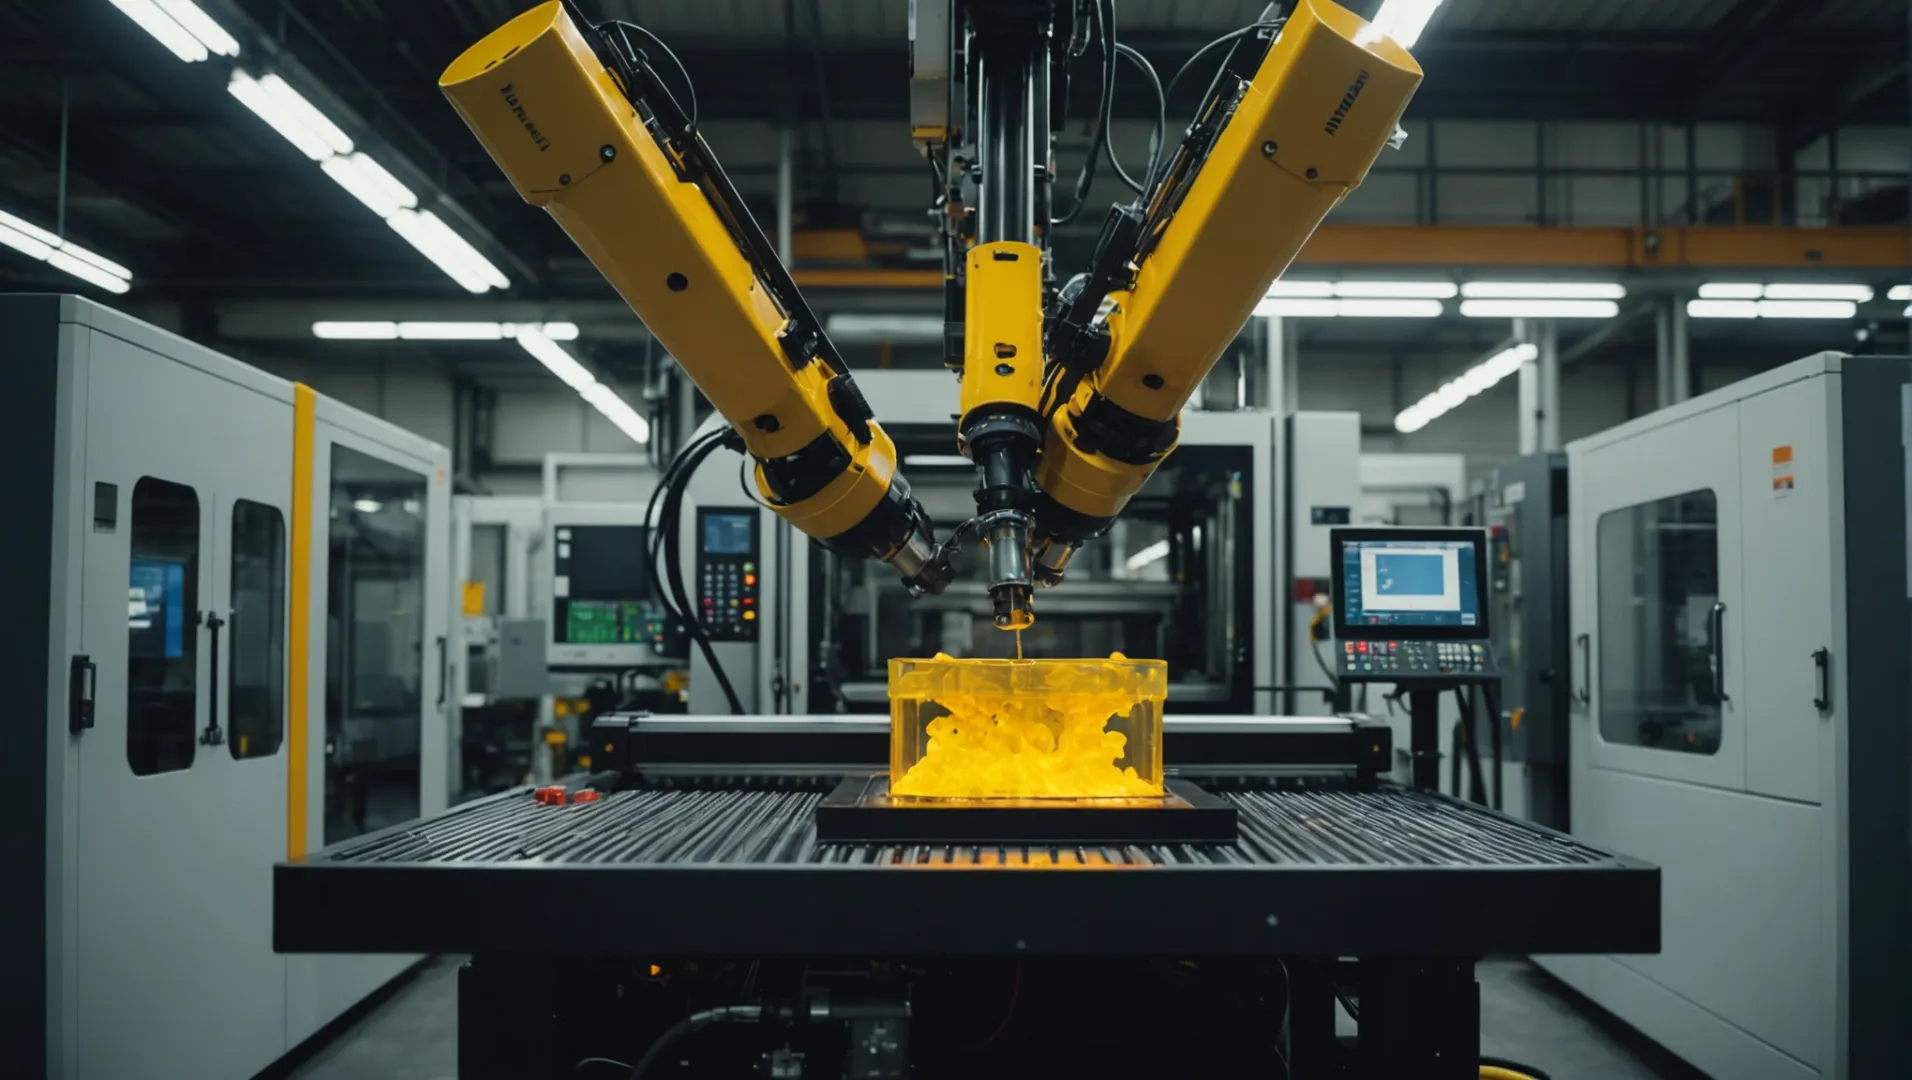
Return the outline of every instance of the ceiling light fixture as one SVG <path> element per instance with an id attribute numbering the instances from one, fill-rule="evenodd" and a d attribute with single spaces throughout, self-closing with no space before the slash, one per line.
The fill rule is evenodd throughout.
<path id="1" fill-rule="evenodd" d="M 11 214 L 0 212 L 0 243 L 30 257 L 45 263 L 112 293 L 124 295 L 130 288 L 132 273 L 128 268 Z"/>
<path id="2" fill-rule="evenodd" d="M 190 63 L 204 61 L 212 54 L 235 56 L 240 52 L 239 43 L 216 22 L 189 0 L 111 0 L 112 4 L 182 61 Z"/>
<path id="3" fill-rule="evenodd" d="M 321 162 L 321 168 L 328 176 L 381 218 L 388 218 L 402 209 L 414 209 L 418 203 L 416 194 L 366 154 L 357 152 L 342 156 L 332 156 Z"/>
<path id="4" fill-rule="evenodd" d="M 1166 558 L 1170 549 L 1169 541 L 1165 539 L 1151 544 L 1130 555 L 1126 561 L 1126 569 L 1133 572 Z"/>
<path id="5" fill-rule="evenodd" d="M 1303 280 L 1277 280 L 1270 285 L 1265 295 L 1268 298 L 1326 298 L 1334 296 L 1334 283 L 1325 281 Z"/>
<path id="6" fill-rule="evenodd" d="M 1333 285 L 1335 295 L 1342 297 L 1367 298 L 1396 298 L 1451 299 L 1458 294 L 1459 286 L 1450 281 L 1341 281 Z"/>
<path id="7" fill-rule="evenodd" d="M 648 442 L 649 422 L 639 414 L 610 387 L 602 383 L 597 383 L 583 391 L 581 396 L 623 433 L 637 443 Z"/>
<path id="8" fill-rule="evenodd" d="M 1776 283 L 1765 286 L 1764 298 L 1770 300 L 1822 301 L 1846 301 L 1856 303 L 1870 302 L 1874 297 L 1875 291 L 1871 286 L 1855 284 Z"/>
<path id="9" fill-rule="evenodd" d="M 1755 319 L 1759 317 L 1759 302 L 1755 300 L 1741 299 L 1702 298 L 1689 301 L 1686 307 L 1688 317 L 1703 319 Z"/>
<path id="10" fill-rule="evenodd" d="M 1759 316 L 1764 319 L 1816 319 L 1843 320 L 1853 318 L 1857 312 L 1857 302 L 1850 300 L 1764 300 L 1759 302 Z"/>
<path id="11" fill-rule="evenodd" d="M 1529 342 L 1505 349 L 1473 366 L 1398 414 L 1395 420 L 1396 430 L 1404 434 L 1413 433 L 1470 398 L 1477 395 L 1518 371 L 1522 365 L 1538 358 L 1538 348 Z"/>
<path id="12" fill-rule="evenodd" d="M 1464 282 L 1460 287 L 1461 297 L 1472 299 L 1560 299 L 1583 300 L 1620 300 L 1628 294 L 1625 286 L 1612 282 L 1489 281 Z"/>
<path id="13" fill-rule="evenodd" d="M 1618 316 L 1619 304 L 1612 300 L 1576 299 L 1475 299 L 1461 301 L 1460 310 L 1464 317 L 1477 318 L 1606 319 Z"/>
<path id="14" fill-rule="evenodd" d="M 1295 297 L 1291 298 L 1267 298 L 1258 303 L 1254 314 L 1265 317 L 1305 317 L 1430 318 L 1442 316 L 1445 308 L 1438 299 L 1343 299 Z"/>
<path id="15" fill-rule="evenodd" d="M 495 323 L 472 321 L 353 321 L 332 320 L 313 322 L 312 329 L 314 337 L 337 340 L 497 340 L 514 337 L 527 330 L 535 331 L 554 341 L 569 341 L 578 339 L 580 328 L 573 322 L 558 321 L 539 324 Z"/>
<path id="16" fill-rule="evenodd" d="M 903 457 L 902 462 L 905 466 L 927 468 L 942 468 L 969 467 L 974 463 L 968 458 L 961 455 L 927 454 L 912 454 Z"/>
<path id="17" fill-rule="evenodd" d="M 1735 300 L 1701 298 L 1687 302 L 1686 310 L 1690 317 L 1704 319 L 1812 319 L 1841 320 L 1853 318 L 1857 312 L 1857 302 L 1849 300 Z"/>
<path id="18" fill-rule="evenodd" d="M 1390 37 L 1402 48 L 1411 48 L 1416 42 L 1442 0 L 1384 0 L 1374 18 L 1356 33 L 1355 43 L 1364 47 L 1373 44 L 1382 34 Z"/>
<path id="19" fill-rule="evenodd" d="M 1902 284 L 1891 287 L 1887 294 L 1889 300 L 1899 302 L 1912 301 L 1912 285 Z"/>
<path id="20" fill-rule="evenodd" d="M 467 291 L 482 293 L 493 287 L 509 288 L 509 280 L 487 259 L 429 210 L 399 210 L 386 219 L 388 225 Z"/>

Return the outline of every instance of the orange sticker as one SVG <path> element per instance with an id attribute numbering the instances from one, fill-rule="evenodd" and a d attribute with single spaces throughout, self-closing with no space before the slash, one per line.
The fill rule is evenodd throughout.
<path id="1" fill-rule="evenodd" d="M 465 581 L 462 588 L 462 611 L 465 616 L 472 617 L 483 616 L 485 608 L 485 583 L 481 581 Z"/>
<path id="2" fill-rule="evenodd" d="M 1774 465 L 1786 464 L 1793 461 L 1793 447 L 1789 445 L 1773 447 L 1772 454 L 1772 461 Z"/>

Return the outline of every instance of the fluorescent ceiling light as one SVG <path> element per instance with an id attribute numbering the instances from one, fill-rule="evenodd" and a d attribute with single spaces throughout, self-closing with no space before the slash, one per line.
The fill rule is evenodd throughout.
<path id="1" fill-rule="evenodd" d="M 1439 317 L 1445 312 L 1440 300 L 1428 299 L 1344 299 L 1336 301 L 1340 317 L 1419 318 Z"/>
<path id="2" fill-rule="evenodd" d="M 1912 285 L 1901 284 L 1891 287 L 1887 294 L 1889 300 L 1899 302 L 1912 301 Z"/>
<path id="3" fill-rule="evenodd" d="M 1467 298 L 1502 299 L 1560 299 L 1617 300 L 1626 297 L 1626 287 L 1617 283 L 1605 282 L 1488 281 L 1464 282 L 1460 287 L 1461 296 Z"/>
<path id="4" fill-rule="evenodd" d="M 1441 316 L 1445 311 L 1440 301 L 1429 299 L 1339 299 L 1317 298 L 1268 298 L 1258 303 L 1254 314 L 1265 317 L 1359 317 L 1382 318 L 1428 318 Z"/>
<path id="5" fill-rule="evenodd" d="M 602 383 L 597 383 L 581 391 L 581 396 L 624 433 L 636 443 L 648 442 L 649 422 L 639 414 L 610 387 Z"/>
<path id="6" fill-rule="evenodd" d="M 1135 571 L 1167 557 L 1170 549 L 1169 541 L 1165 539 L 1149 545 L 1132 554 L 1126 561 L 1126 568 L 1130 571 Z"/>
<path id="7" fill-rule="evenodd" d="M 1762 297 L 1765 287 L 1758 283 L 1722 282 L 1701 284 L 1699 291 L 1700 298 L 1711 300 L 1756 300 Z"/>
<path id="8" fill-rule="evenodd" d="M 902 463 L 906 466 L 928 468 L 951 467 L 970 467 L 973 463 L 968 457 L 958 455 L 915 454 L 903 456 Z"/>
<path id="9" fill-rule="evenodd" d="M 127 292 L 130 286 L 127 280 L 108 273 L 90 262 L 77 258 L 70 251 L 55 249 L 46 257 L 47 264 L 118 295 Z"/>
<path id="10" fill-rule="evenodd" d="M 1390 37 L 1402 48 L 1411 48 L 1416 42 L 1442 0 L 1384 0 L 1373 20 L 1356 33 L 1355 44 L 1365 46 L 1375 43 L 1381 34 Z"/>
<path id="11" fill-rule="evenodd" d="M 1269 298 L 1300 297 L 1331 297 L 1335 295 L 1335 283 L 1323 281 L 1293 280 L 1277 280 L 1270 285 L 1265 295 Z"/>
<path id="12" fill-rule="evenodd" d="M 945 328 L 940 316 L 897 314 L 873 314 L 842 312 L 826 316 L 825 333 L 832 338 L 847 341 L 909 343 L 926 343 L 941 342 Z"/>
<path id="13" fill-rule="evenodd" d="M 405 340 L 500 340 L 504 336 L 501 324 L 481 322 L 437 322 L 418 321 L 397 323 L 398 338 Z"/>
<path id="14" fill-rule="evenodd" d="M 1767 319 L 1822 319 L 1841 320 L 1854 318 L 1858 309 L 1856 302 L 1849 300 L 1763 300 L 1758 303 L 1760 317 Z"/>
<path id="15" fill-rule="evenodd" d="M 378 500 L 367 498 L 358 498 L 352 504 L 353 509 L 359 512 L 370 514 L 376 514 L 382 509 L 382 505 Z"/>
<path id="16" fill-rule="evenodd" d="M 284 116 L 313 135 L 326 145 L 331 153 L 345 155 L 353 153 L 354 145 L 351 139 L 316 107 L 289 85 L 277 73 L 267 73 L 256 82 L 276 104 Z"/>
<path id="17" fill-rule="evenodd" d="M 1771 300 L 1830 301 L 1868 302 L 1875 297 L 1874 288 L 1864 285 L 1850 284 L 1776 283 L 1765 286 L 1764 298 Z"/>
<path id="18" fill-rule="evenodd" d="M 1484 299 L 1480 300 L 1464 300 L 1460 306 L 1462 316 L 1478 318 L 1523 318 L 1604 319 L 1616 317 L 1620 306 L 1612 300 L 1544 299 Z"/>
<path id="19" fill-rule="evenodd" d="M 1687 312 L 1690 317 L 1712 319 L 1812 319 L 1843 320 L 1853 318 L 1857 312 L 1857 302 L 1849 300 L 1728 300 L 1702 298 L 1687 302 Z"/>
<path id="20" fill-rule="evenodd" d="M 1266 317 L 1335 317 L 1339 315 L 1339 301 L 1329 298 L 1266 298 L 1259 302 L 1254 311 L 1255 315 Z"/>
<path id="21" fill-rule="evenodd" d="M 283 99 L 269 90 L 262 80 L 256 80 L 243 70 L 235 70 L 228 86 L 229 93 L 313 161 L 322 161 L 333 154 L 333 148 L 326 138 L 306 127 L 300 116 L 287 107 Z M 277 79 L 276 74 L 266 78 Z"/>
<path id="22" fill-rule="evenodd" d="M 0 243 L 115 294 L 123 294 L 129 290 L 132 273 L 127 268 L 12 214 L 0 212 Z"/>
<path id="23" fill-rule="evenodd" d="M 539 331 L 526 328 L 520 330 L 515 339 L 519 345 L 541 363 L 569 387 L 581 393 L 597 383 L 594 375 L 562 347 Z"/>
<path id="24" fill-rule="evenodd" d="M 1415 432 L 1472 397 L 1476 396 L 1519 370 L 1522 365 L 1538 358 L 1538 348 L 1529 342 L 1508 348 L 1476 364 L 1399 413 L 1395 419 L 1396 430 L 1404 434 Z"/>
<path id="25" fill-rule="evenodd" d="M 412 191 L 364 153 L 353 153 L 346 156 L 331 156 L 321 163 L 322 171 L 381 218 L 388 218 L 400 210 L 417 207 L 417 197 Z"/>
<path id="26" fill-rule="evenodd" d="M 314 335 L 320 338 L 346 340 L 497 340 L 514 337 L 524 330 L 535 331 L 554 341 L 569 341 L 578 339 L 579 329 L 574 322 L 555 322 L 536 324 L 497 323 L 473 321 L 332 321 L 316 321 L 312 326 Z"/>
<path id="27" fill-rule="evenodd" d="M 1759 315 L 1759 304 L 1756 300 L 1738 299 L 1713 299 L 1704 298 L 1688 301 L 1686 310 L 1690 317 L 1705 319 L 1756 319 Z"/>
<path id="28" fill-rule="evenodd" d="M 1459 287 L 1451 281 L 1342 281 L 1333 285 L 1335 295 L 1342 297 L 1399 298 L 1450 299 L 1457 295 Z"/>
<path id="29" fill-rule="evenodd" d="M 482 293 L 493 287 L 509 288 L 509 280 L 474 248 L 429 210 L 400 210 L 386 219 L 389 226 L 469 292 Z"/>
<path id="30" fill-rule="evenodd" d="M 114 5 L 181 60 L 190 63 L 206 60 L 209 52 L 205 44 L 151 0 L 110 0 Z"/>
<path id="31" fill-rule="evenodd" d="M 191 0 L 154 0 L 160 10 L 212 54 L 236 58 L 240 52 L 239 42 Z"/>
<path id="32" fill-rule="evenodd" d="M 317 321 L 311 327 L 316 338 L 337 340 L 395 340 L 398 336 L 398 324 L 390 321 Z"/>

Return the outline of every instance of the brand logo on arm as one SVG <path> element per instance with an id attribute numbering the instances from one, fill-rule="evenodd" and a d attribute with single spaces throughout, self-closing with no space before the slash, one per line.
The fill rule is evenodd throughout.
<path id="1" fill-rule="evenodd" d="M 549 149 L 551 145 L 550 140 L 541 133 L 535 123 L 530 120 L 525 109 L 521 104 L 515 93 L 515 85 L 507 82 L 499 91 L 505 102 L 514 115 L 531 137 L 541 152 Z"/>
<path id="2" fill-rule="evenodd" d="M 1348 116 L 1351 109 L 1364 89 L 1370 78 L 1370 71 L 1363 69 L 1347 89 L 1338 106 L 1324 126 L 1324 132 L 1333 137 Z"/>

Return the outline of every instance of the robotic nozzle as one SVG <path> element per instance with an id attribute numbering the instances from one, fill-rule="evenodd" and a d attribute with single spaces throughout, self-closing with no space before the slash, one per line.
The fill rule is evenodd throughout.
<path id="1" fill-rule="evenodd" d="M 1013 511 L 1002 511 L 992 515 L 984 536 L 988 550 L 989 586 L 996 627 L 1005 630 L 1021 630 L 1033 624 L 1031 561 L 1029 549 L 1030 522 L 1026 515 Z"/>

